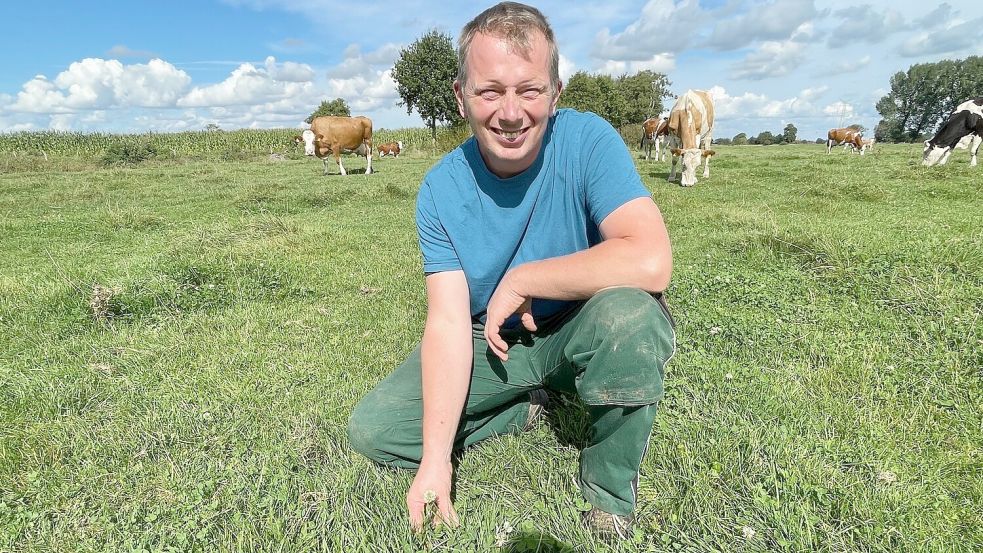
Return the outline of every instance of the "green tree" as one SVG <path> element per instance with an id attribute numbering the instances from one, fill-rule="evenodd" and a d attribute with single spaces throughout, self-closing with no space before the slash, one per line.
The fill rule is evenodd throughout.
<path id="1" fill-rule="evenodd" d="M 732 142 L 733 145 L 748 145 L 748 138 L 746 133 L 741 132 L 733 137 Z"/>
<path id="2" fill-rule="evenodd" d="M 897 72 L 890 78 L 890 92 L 877 102 L 876 107 L 882 118 L 875 129 L 875 135 L 882 139 L 899 142 L 908 142 L 919 139 L 923 135 L 930 133 L 961 103 L 980 94 L 983 89 L 983 57 L 973 56 L 963 60 L 944 60 L 937 62 L 912 65 L 906 72 Z"/>
<path id="3" fill-rule="evenodd" d="M 783 140 L 786 143 L 791 144 L 795 143 L 797 136 L 797 129 L 792 123 L 788 123 L 785 127 L 782 134 Z"/>
<path id="4" fill-rule="evenodd" d="M 755 143 L 763 145 L 773 145 L 776 141 L 775 136 L 769 131 L 762 131 L 756 138 Z"/>
<path id="5" fill-rule="evenodd" d="M 625 102 L 624 124 L 635 124 L 644 122 L 647 118 L 660 115 L 664 111 L 663 99 L 674 97 L 669 90 L 671 82 L 666 75 L 648 70 L 644 70 L 631 75 L 622 75 L 615 80 L 617 90 Z"/>
<path id="6" fill-rule="evenodd" d="M 432 139 L 436 143 L 436 130 L 438 123 L 454 125 L 462 124 L 453 90 L 453 83 L 457 75 L 457 56 L 449 36 L 433 29 L 402 50 L 392 70 L 392 78 L 397 84 L 397 90 L 402 100 L 399 105 L 405 106 L 409 115 L 415 109 L 431 131 Z"/>
<path id="7" fill-rule="evenodd" d="M 616 79 L 604 74 L 593 74 L 582 71 L 573 75 L 567 82 L 559 102 L 559 107 L 569 107 L 582 111 L 590 111 L 608 120 L 613 126 L 618 127 L 628 124 L 637 124 L 652 116 L 659 115 L 663 109 L 663 99 L 673 97 L 669 90 L 672 82 L 663 74 L 646 70 L 630 75 L 625 74 Z"/>
<path id="8" fill-rule="evenodd" d="M 330 101 L 324 100 L 315 111 L 310 114 L 305 120 L 306 123 L 311 124 L 314 118 L 322 116 L 350 116 L 351 112 L 347 102 L 341 98 L 336 98 Z"/>
<path id="9" fill-rule="evenodd" d="M 628 104 L 620 93 L 614 79 L 607 75 L 593 75 L 582 71 L 573 75 L 568 81 L 559 101 L 559 107 L 569 107 L 582 111 L 590 111 L 609 121 L 614 127 L 619 127 L 627 123 L 628 117 Z"/>

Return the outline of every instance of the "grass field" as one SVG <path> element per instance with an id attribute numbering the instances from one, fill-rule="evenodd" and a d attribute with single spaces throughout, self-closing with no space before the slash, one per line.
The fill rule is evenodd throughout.
<path id="1" fill-rule="evenodd" d="M 344 426 L 355 403 L 411 351 L 423 329 L 425 299 L 413 218 L 416 188 L 434 157 L 375 160 L 375 175 L 321 176 L 321 164 L 304 158 L 272 163 L 258 156 L 243 160 L 169 160 L 120 169 L 34 160 L 30 171 L 0 174 L 0 551 L 589 551 L 605 548 L 579 527 L 579 512 L 586 508 L 573 482 L 584 415 L 575 402 L 561 399 L 545 423 L 525 435 L 492 440 L 463 454 L 456 474 L 456 505 L 463 527 L 411 536 L 402 505 L 412 474 L 374 466 L 348 449 Z M 962 151 L 945 168 L 923 168 L 916 145 L 883 146 L 863 157 L 812 145 L 717 148 L 710 177 L 689 190 L 665 183 L 667 164 L 638 160 L 639 170 L 665 215 L 674 246 L 675 269 L 668 296 L 678 323 L 679 351 L 667 370 L 666 393 L 643 466 L 635 541 L 616 551 L 981 551 L 983 543 L 983 167 L 970 168 Z"/>

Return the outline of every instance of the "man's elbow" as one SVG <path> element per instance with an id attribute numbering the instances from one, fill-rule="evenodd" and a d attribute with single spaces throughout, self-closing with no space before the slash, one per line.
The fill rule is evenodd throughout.
<path id="1" fill-rule="evenodd" d="M 672 261 L 670 253 L 665 255 L 659 255 L 649 256 L 641 263 L 643 288 L 649 292 L 663 292 L 668 286 L 671 277 L 672 267 Z"/>

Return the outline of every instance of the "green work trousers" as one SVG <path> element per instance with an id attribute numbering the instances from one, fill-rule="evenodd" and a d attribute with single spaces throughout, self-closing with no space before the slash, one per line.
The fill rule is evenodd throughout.
<path id="1" fill-rule="evenodd" d="M 675 336 L 671 317 L 661 298 L 635 288 L 606 289 L 532 333 L 522 329 L 503 332 L 503 337 L 509 344 L 509 359 L 504 364 L 489 350 L 480 325 L 475 325 L 473 336 L 474 358 L 470 389 L 454 443 L 457 451 L 491 436 L 521 432 L 529 414 L 529 391 L 540 388 L 577 395 L 586 406 L 591 421 L 586 443 L 581 453 L 578 482 L 586 501 L 603 511 L 620 515 L 630 514 L 635 507 L 638 475 L 663 389 L 664 367 L 675 351 Z M 352 447 L 378 463 L 410 469 L 417 469 L 422 453 L 422 421 L 423 411 L 420 351 L 419 347 L 355 407 L 347 430 Z"/>

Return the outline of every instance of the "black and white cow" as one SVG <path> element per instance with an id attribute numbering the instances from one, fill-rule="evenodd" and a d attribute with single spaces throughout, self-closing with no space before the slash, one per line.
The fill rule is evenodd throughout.
<path id="1" fill-rule="evenodd" d="M 967 136 L 971 137 L 968 145 L 971 157 L 970 166 L 977 166 L 977 153 L 983 140 L 983 96 L 960 104 L 943 124 L 933 138 L 925 143 L 923 154 L 923 165 L 928 166 L 945 164 L 954 148 L 964 140 Z"/>

